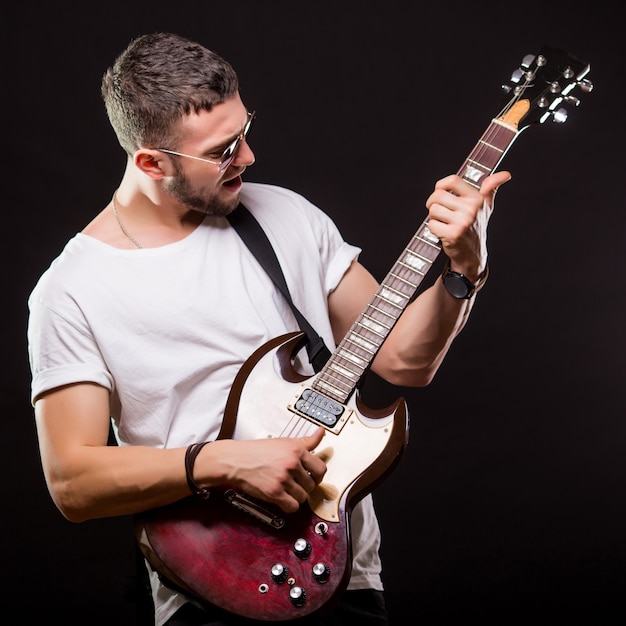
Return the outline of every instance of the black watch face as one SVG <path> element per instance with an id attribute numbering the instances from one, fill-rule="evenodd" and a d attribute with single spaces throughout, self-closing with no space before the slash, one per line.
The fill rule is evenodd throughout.
<path id="1" fill-rule="evenodd" d="M 444 280 L 444 285 L 449 293 L 454 297 L 458 299 L 463 299 L 467 298 L 471 291 L 471 287 L 467 284 L 469 281 L 463 277 L 452 273 L 448 273 Z"/>

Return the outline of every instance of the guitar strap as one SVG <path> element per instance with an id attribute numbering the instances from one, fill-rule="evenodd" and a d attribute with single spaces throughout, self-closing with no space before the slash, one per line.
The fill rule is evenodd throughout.
<path id="1" fill-rule="evenodd" d="M 308 339 L 306 347 L 310 362 L 315 372 L 319 372 L 330 357 L 331 353 L 321 338 L 294 304 L 290 295 L 286 281 L 276 254 L 265 232 L 252 214 L 241 202 L 236 210 L 226 217 L 247 246 L 274 282 L 288 302 L 300 327 L 306 334 Z"/>

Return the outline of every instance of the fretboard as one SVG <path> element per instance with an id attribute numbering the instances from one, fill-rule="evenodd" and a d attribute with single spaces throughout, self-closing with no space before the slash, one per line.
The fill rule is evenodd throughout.
<path id="1" fill-rule="evenodd" d="M 377 291 L 312 383 L 314 389 L 340 403 L 345 403 L 353 392 L 398 319 L 416 293 L 421 283 L 442 250 L 440 240 L 431 233 L 426 219 L 421 225 L 381 284 Z M 493 172 L 519 133 L 517 129 L 494 119 L 457 173 L 470 184 L 479 188 L 483 178 Z"/>

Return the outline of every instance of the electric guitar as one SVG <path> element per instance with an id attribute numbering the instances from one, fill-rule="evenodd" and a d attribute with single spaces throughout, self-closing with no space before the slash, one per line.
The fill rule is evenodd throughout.
<path id="1" fill-rule="evenodd" d="M 350 516 L 355 504 L 374 489 L 396 467 L 408 442 L 409 415 L 403 397 L 385 409 L 371 410 L 359 398 L 359 384 L 392 328 L 410 301 L 442 249 L 439 239 L 430 232 L 427 220 L 422 223 L 364 310 L 319 373 L 309 379 L 296 371 L 292 362 L 307 338 L 302 331 L 277 337 L 254 352 L 236 376 L 228 399 L 219 439 L 238 438 L 239 426 L 249 420 L 261 423 L 268 437 L 311 435 L 321 424 L 327 433 L 315 453 L 327 463 L 327 474 L 296 513 L 289 514 L 227 486 L 212 489 L 208 500 L 193 497 L 135 516 L 135 536 L 146 559 L 167 583 L 199 601 L 211 603 L 235 614 L 257 620 L 279 622 L 321 612 L 332 606 L 347 586 L 351 572 Z M 493 172 L 519 134 L 532 124 L 565 120 L 566 110 L 561 104 L 578 106 L 580 100 L 571 93 L 577 87 L 588 93 L 593 85 L 585 78 L 591 66 L 564 51 L 544 46 L 537 55 L 527 55 L 504 87 L 506 94 L 504 106 L 492 121 L 457 173 L 477 189 L 485 177 Z"/>

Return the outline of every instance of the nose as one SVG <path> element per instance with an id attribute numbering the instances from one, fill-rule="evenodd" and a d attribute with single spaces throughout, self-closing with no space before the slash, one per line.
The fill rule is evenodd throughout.
<path id="1" fill-rule="evenodd" d="M 233 160 L 234 164 L 239 165 L 243 165 L 247 166 L 252 165 L 255 161 L 255 157 L 254 153 L 247 142 L 246 138 L 244 136 L 238 144 L 235 156 Z"/>

